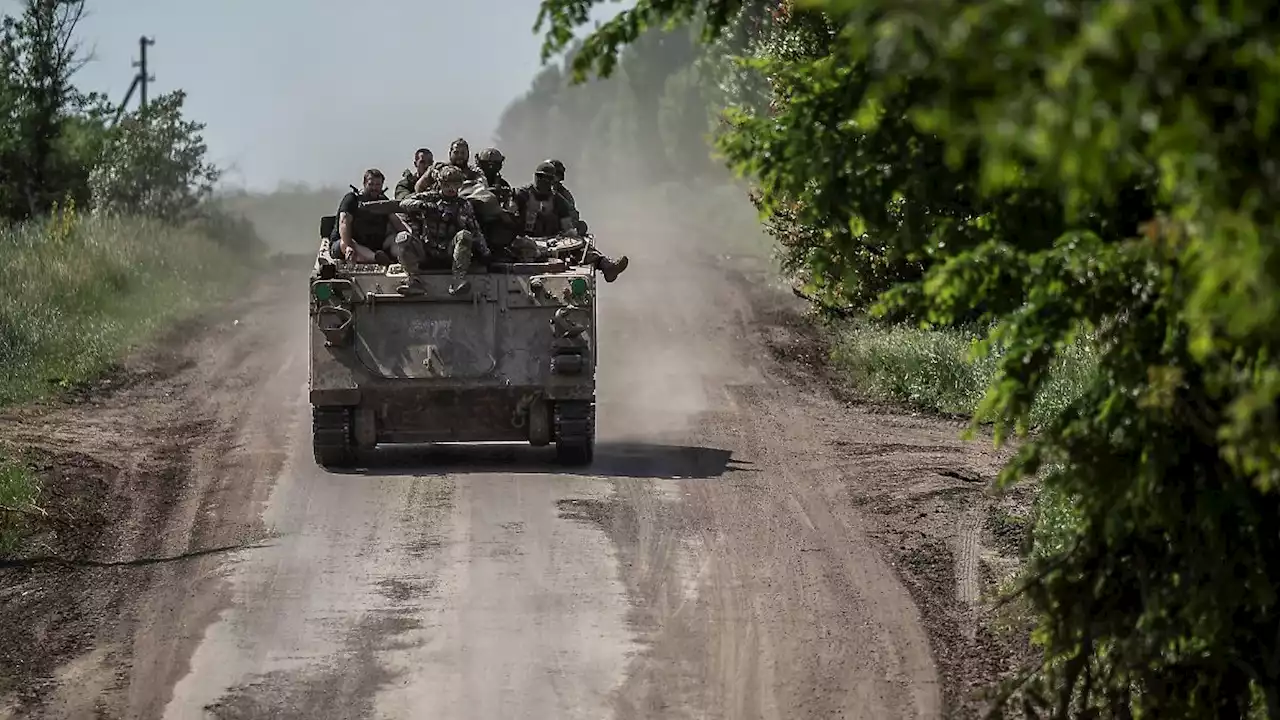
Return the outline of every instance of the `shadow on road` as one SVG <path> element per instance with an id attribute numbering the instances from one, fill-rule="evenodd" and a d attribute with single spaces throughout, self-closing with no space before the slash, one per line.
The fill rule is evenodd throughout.
<path id="1" fill-rule="evenodd" d="M 718 477 L 728 472 L 754 472 L 749 463 L 732 459 L 732 451 L 712 448 L 644 443 L 598 442 L 594 462 L 588 467 L 568 467 L 557 464 L 553 446 L 539 448 L 520 444 L 425 445 L 403 445 L 380 447 L 362 457 L 358 467 L 334 473 L 364 475 L 409 474 L 420 476 L 479 473 L 557 474 L 597 477 L 676 478 L 704 479 Z"/>

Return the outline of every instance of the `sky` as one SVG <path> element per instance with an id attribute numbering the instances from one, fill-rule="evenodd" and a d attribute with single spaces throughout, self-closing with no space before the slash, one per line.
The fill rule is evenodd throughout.
<path id="1" fill-rule="evenodd" d="M 224 169 L 223 185 L 270 191 L 282 182 L 303 182 L 313 185 L 358 185 L 365 167 L 379 167 L 392 179 L 410 165 L 415 148 L 426 145 L 443 161 L 453 138 L 466 137 L 474 153 L 490 144 L 501 109 L 527 90 L 540 65 L 541 36 L 533 31 L 540 0 L 380 0 L 367 6 L 351 0 L 89 0 L 77 33 L 84 49 L 95 56 L 74 78 L 78 88 L 108 93 L 116 103 L 122 101 L 135 73 L 141 34 L 156 40 L 147 48 L 151 97 L 180 88 L 187 92 L 185 115 L 207 125 L 203 133 L 212 162 Z M 603 19 L 634 3 L 614 1 L 597 8 L 594 17 Z M 20 10 L 20 0 L 0 0 L 0 11 L 13 14 Z"/>

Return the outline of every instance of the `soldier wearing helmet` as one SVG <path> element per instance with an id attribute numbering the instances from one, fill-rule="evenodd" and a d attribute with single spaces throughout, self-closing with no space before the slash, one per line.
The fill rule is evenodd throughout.
<path id="1" fill-rule="evenodd" d="M 453 280 L 448 293 L 456 295 L 468 289 L 469 283 L 466 277 L 473 253 L 473 244 L 481 258 L 487 259 L 490 254 L 484 235 L 477 222 L 470 202 L 458 195 L 465 179 L 464 172 L 449 163 L 437 172 L 438 189 L 430 192 L 417 194 L 401 202 L 401 207 L 410 218 L 410 226 L 417 232 L 398 234 L 395 241 L 399 256 L 409 259 L 401 260 L 410 276 L 397 290 L 403 294 L 420 294 L 425 290 L 415 271 L 424 263 L 434 264 L 449 261 L 452 270 Z"/>
<path id="2" fill-rule="evenodd" d="M 556 192 L 556 184 L 559 174 L 554 164 L 546 160 L 535 168 L 533 183 L 516 189 L 514 193 L 514 201 L 517 225 L 521 227 L 523 235 L 533 238 L 542 238 L 560 235 L 576 236 L 580 229 L 575 210 L 564 196 Z M 599 253 L 592 245 L 585 260 L 600 270 L 607 282 L 613 282 L 620 273 L 625 270 L 629 262 L 626 256 L 614 260 Z"/>
<path id="3" fill-rule="evenodd" d="M 493 147 L 483 149 L 475 157 L 477 168 L 484 178 L 488 186 L 505 204 L 510 198 L 512 191 L 510 184 L 501 174 L 502 169 L 505 158 L 499 149 Z"/>
<path id="4" fill-rule="evenodd" d="M 564 184 L 566 173 L 565 165 L 560 161 L 556 159 L 549 159 L 544 162 L 552 164 L 556 171 L 557 178 L 555 184 L 557 193 L 563 195 L 568 202 L 570 206 L 576 210 L 576 202 L 573 195 Z"/>

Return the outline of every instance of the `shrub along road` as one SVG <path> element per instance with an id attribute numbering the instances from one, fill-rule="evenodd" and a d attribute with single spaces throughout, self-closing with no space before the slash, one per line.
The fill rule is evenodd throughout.
<path id="1" fill-rule="evenodd" d="M 1000 461 L 987 442 L 961 443 L 959 423 L 850 402 L 827 371 L 824 346 L 786 293 L 768 287 L 761 274 L 713 261 L 680 265 L 655 261 L 681 234 L 611 235 L 610 250 L 631 251 L 633 266 L 617 283 L 602 286 L 600 447 L 592 469 L 561 474 L 544 451 L 487 447 L 380 451 L 374 468 L 339 475 L 318 470 L 309 454 L 303 269 L 264 283 L 257 294 L 181 330 L 94 392 L 53 409 L 10 411 L 3 437 L 39 449 L 47 520 L 14 560 L 0 568 L 0 708 L 45 717 L 246 717 L 529 717 L 926 718 L 972 714 L 968 690 L 1006 669 L 1013 656 L 989 631 L 978 597 L 999 569 L 1001 510 L 982 493 Z"/>

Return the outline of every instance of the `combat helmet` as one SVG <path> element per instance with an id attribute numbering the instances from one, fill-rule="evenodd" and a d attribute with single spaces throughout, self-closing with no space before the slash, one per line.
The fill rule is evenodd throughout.
<path id="1" fill-rule="evenodd" d="M 557 169 L 553 162 L 549 161 L 545 161 L 538 164 L 534 172 L 534 176 L 545 176 L 554 181 L 559 179 L 559 174 Z"/>
<path id="2" fill-rule="evenodd" d="M 439 172 L 436 179 L 441 189 L 451 188 L 455 191 L 459 190 L 464 182 L 465 177 L 461 169 L 451 165 L 442 168 Z"/>
<path id="3" fill-rule="evenodd" d="M 554 168 L 556 180 L 563 182 L 565 178 L 565 165 L 560 161 L 556 159 L 548 159 L 543 162 L 549 164 Z"/>
<path id="4" fill-rule="evenodd" d="M 501 152 L 495 147 L 489 147 L 480 151 L 475 157 L 477 163 L 491 163 L 496 165 L 504 162 L 505 158 Z"/>

